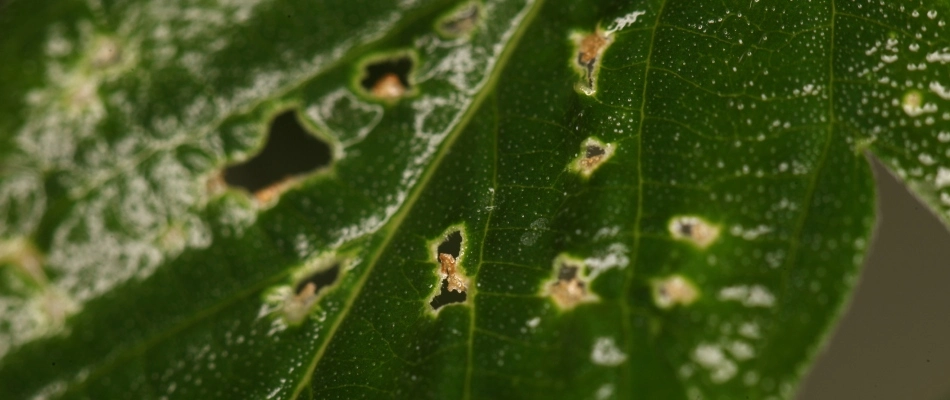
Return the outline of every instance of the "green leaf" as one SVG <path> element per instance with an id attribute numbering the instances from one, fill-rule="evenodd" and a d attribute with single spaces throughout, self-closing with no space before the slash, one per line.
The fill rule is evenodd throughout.
<path id="1" fill-rule="evenodd" d="M 950 5 L 940 2 L 748 1 L 713 3 L 697 0 L 545 2 L 538 0 L 426 1 L 252 0 L 149 2 L 10 1 L 0 15 L 0 376 L 2 398 L 541 398 L 788 399 L 851 293 L 875 222 L 873 184 L 866 154 L 875 154 L 942 217 L 950 216 L 950 43 L 944 34 Z M 451 237 L 462 240 L 457 254 L 441 246 Z M 301 142 L 275 144 L 296 134 Z"/>

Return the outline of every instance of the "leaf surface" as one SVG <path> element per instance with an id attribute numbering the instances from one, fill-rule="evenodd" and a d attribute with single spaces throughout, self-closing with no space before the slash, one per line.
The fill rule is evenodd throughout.
<path id="1" fill-rule="evenodd" d="M 946 220 L 950 199 L 950 76 L 945 2 L 707 2 L 697 0 L 570 2 L 528 0 L 440 1 L 233 1 L 218 2 L 11 2 L 1 15 L 0 57 L 13 61 L 0 67 L 0 314 L 0 391 L 7 398 L 548 398 L 789 398 L 850 293 L 870 239 L 875 203 L 867 152 L 878 156 Z M 266 152 L 278 118 L 289 110 L 302 127 L 329 147 L 326 167 L 287 177 L 253 193 L 234 186 L 230 167 Z M 432 308 L 445 278 L 465 287 L 465 301 Z M 455 231 L 461 234 L 460 252 L 446 262 L 439 245 Z M 278 164 L 319 157 L 298 152 L 277 155 Z"/>

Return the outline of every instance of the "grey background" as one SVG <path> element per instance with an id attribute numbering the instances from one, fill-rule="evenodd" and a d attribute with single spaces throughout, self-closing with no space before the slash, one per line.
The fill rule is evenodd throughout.
<path id="1" fill-rule="evenodd" d="M 950 234 L 937 218 L 880 165 L 875 162 L 875 173 L 878 185 L 879 207 L 877 231 L 850 307 L 843 316 L 833 335 L 799 390 L 798 400 L 848 400 L 852 399 L 923 400 L 950 399 L 950 278 Z"/>

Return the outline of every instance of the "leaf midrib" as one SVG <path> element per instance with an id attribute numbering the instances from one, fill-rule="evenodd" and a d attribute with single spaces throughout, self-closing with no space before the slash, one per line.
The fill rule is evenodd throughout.
<path id="1" fill-rule="evenodd" d="M 481 107 L 483 102 L 494 90 L 506 64 L 528 28 L 544 3 L 544 0 L 535 0 L 508 41 L 483 86 L 471 103 L 457 124 L 449 133 L 440 148 L 403 205 L 390 222 L 383 240 L 377 247 L 360 279 L 356 283 L 340 313 L 329 329 L 326 337 L 319 347 L 291 398 L 295 400 L 311 380 L 315 369 L 340 326 L 345 319 L 371 273 L 401 225 L 411 210 L 451 147 Z M 474 300 L 468 304 L 474 314 Z M 467 368 L 471 369 L 471 359 L 467 363 Z"/>

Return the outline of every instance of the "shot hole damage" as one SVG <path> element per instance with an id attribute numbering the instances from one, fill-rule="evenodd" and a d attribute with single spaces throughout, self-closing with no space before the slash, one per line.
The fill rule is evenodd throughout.
<path id="1" fill-rule="evenodd" d="M 469 35 L 474 30 L 478 23 L 482 13 L 481 4 L 473 1 L 462 5 L 454 9 L 438 20 L 436 27 L 438 32 L 446 38 L 457 38 Z"/>
<path id="2" fill-rule="evenodd" d="M 612 143 L 605 143 L 594 137 L 590 137 L 581 144 L 581 149 L 579 155 L 572 163 L 569 169 L 582 175 L 583 177 L 588 178 L 602 165 L 613 156 L 616 146 Z"/>
<path id="3" fill-rule="evenodd" d="M 720 232 L 720 228 L 697 216 L 676 216 L 670 220 L 668 229 L 672 237 L 677 240 L 689 242 L 702 249 L 706 248 L 717 240 Z"/>
<path id="4" fill-rule="evenodd" d="M 605 32 L 598 27 L 593 33 L 584 33 L 576 32 L 571 34 L 571 38 L 576 48 L 576 57 L 573 64 L 581 73 L 583 77 L 583 82 L 579 84 L 579 88 L 585 95 L 593 95 L 596 91 L 596 76 L 600 61 L 605 50 L 611 43 L 613 39 L 609 32 Z"/>
<path id="5" fill-rule="evenodd" d="M 271 122 L 264 146 L 258 154 L 246 161 L 224 168 L 223 179 L 228 186 L 242 188 L 253 194 L 260 203 L 267 203 L 275 198 L 297 178 L 329 165 L 332 158 L 331 147 L 301 126 L 293 110 L 289 110 L 278 115 Z"/>
<path id="6" fill-rule="evenodd" d="M 652 284 L 654 304 L 661 309 L 668 309 L 678 305 L 688 305 L 695 301 L 698 297 L 699 293 L 695 285 L 687 279 L 679 275 L 673 275 L 665 278 L 654 280 Z"/>
<path id="7" fill-rule="evenodd" d="M 343 261 L 330 257 L 322 257 L 308 263 L 299 271 L 294 274 L 296 277 L 291 286 L 284 286 L 277 291 L 280 302 L 279 311 L 286 322 L 290 325 L 298 325 L 307 317 L 319 299 L 339 281 Z"/>
<path id="8" fill-rule="evenodd" d="M 554 266 L 554 278 L 545 285 L 544 294 L 550 297 L 560 309 L 565 310 L 571 309 L 581 303 L 594 301 L 598 298 L 592 294 L 588 292 L 589 282 L 583 261 L 571 258 L 565 255 L 562 255 L 555 259 Z"/>
<path id="9" fill-rule="evenodd" d="M 468 280 L 461 271 L 458 264 L 462 254 L 462 243 L 463 237 L 460 230 L 455 230 L 448 234 L 442 242 L 436 247 L 436 261 L 439 265 L 438 272 L 441 282 L 439 292 L 433 297 L 429 303 L 433 310 L 437 310 L 446 305 L 465 302 L 467 298 Z"/>
<path id="10" fill-rule="evenodd" d="M 362 67 L 363 71 L 359 83 L 364 92 L 374 99 L 390 102 L 395 101 L 405 96 L 412 90 L 410 77 L 414 64 L 413 58 L 406 52 L 387 57 L 374 59 L 366 62 Z"/>

